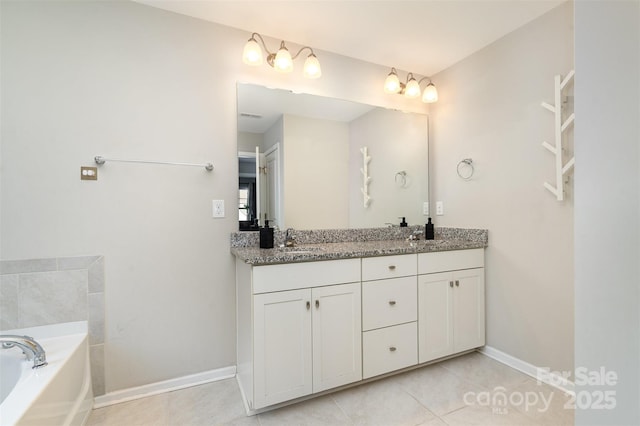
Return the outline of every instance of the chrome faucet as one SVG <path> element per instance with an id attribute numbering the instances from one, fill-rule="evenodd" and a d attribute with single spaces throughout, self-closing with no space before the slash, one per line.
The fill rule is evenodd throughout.
<path id="1" fill-rule="evenodd" d="M 423 233 L 423 231 L 419 230 L 414 230 L 412 234 L 406 239 L 409 241 L 419 240 L 419 235 Z"/>
<path id="2" fill-rule="evenodd" d="M 292 231 L 292 228 L 288 228 L 286 231 L 285 238 L 285 247 L 294 247 L 295 245 L 295 239 L 294 237 L 290 235 L 290 231 Z"/>
<path id="3" fill-rule="evenodd" d="M 27 358 L 27 360 L 33 360 L 33 369 L 47 365 L 46 356 L 45 352 L 41 345 L 35 341 L 32 337 L 16 335 L 0 335 L 0 341 L 3 349 L 8 349 L 14 347 L 20 348 Z"/>

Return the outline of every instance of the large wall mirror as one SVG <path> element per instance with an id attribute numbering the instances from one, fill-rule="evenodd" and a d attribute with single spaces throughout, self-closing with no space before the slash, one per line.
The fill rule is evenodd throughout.
<path id="1" fill-rule="evenodd" d="M 411 224 L 424 224 L 423 204 L 428 201 L 428 118 L 426 114 L 408 113 L 342 100 L 241 83 L 237 86 L 239 186 L 239 212 L 240 230 L 255 229 L 256 218 L 262 226 L 265 218 L 280 228 L 325 229 L 380 227 L 390 223 L 398 224 L 403 216 Z M 364 185 L 362 147 L 371 158 L 367 166 L 369 203 L 365 206 L 362 189 Z"/>

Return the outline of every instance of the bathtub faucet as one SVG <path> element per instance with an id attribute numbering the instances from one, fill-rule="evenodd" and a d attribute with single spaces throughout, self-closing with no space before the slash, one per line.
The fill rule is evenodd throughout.
<path id="1" fill-rule="evenodd" d="M 14 347 L 20 348 L 26 356 L 28 360 L 33 360 L 33 369 L 47 365 L 46 356 L 45 352 L 41 345 L 36 342 L 32 337 L 16 335 L 0 335 L 0 343 L 2 343 L 2 349 L 8 349 Z"/>

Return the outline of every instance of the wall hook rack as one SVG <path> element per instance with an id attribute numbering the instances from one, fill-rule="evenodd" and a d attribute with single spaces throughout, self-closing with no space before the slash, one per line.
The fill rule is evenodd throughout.
<path id="1" fill-rule="evenodd" d="M 371 156 L 368 155 L 368 148 L 366 147 L 359 149 L 363 156 L 363 168 L 360 169 L 360 171 L 363 176 L 363 186 L 361 189 L 363 196 L 363 202 L 364 208 L 368 208 L 371 200 L 369 193 L 369 185 L 371 181 L 368 170 L 368 166 L 371 160 Z"/>
<path id="2" fill-rule="evenodd" d="M 575 71 L 571 70 L 563 80 L 561 75 L 556 75 L 554 79 L 555 91 L 554 106 L 542 101 L 542 107 L 554 113 L 554 134 L 555 144 L 551 145 L 544 140 L 541 145 L 555 155 L 555 163 L 556 179 L 555 186 L 545 182 L 544 187 L 554 194 L 559 202 L 564 200 L 564 177 L 574 166 L 576 157 L 572 156 L 565 164 L 563 157 L 563 134 L 571 124 L 572 125 L 575 119 L 575 113 L 573 112 L 563 121 L 563 112 L 562 91 L 575 75 Z"/>

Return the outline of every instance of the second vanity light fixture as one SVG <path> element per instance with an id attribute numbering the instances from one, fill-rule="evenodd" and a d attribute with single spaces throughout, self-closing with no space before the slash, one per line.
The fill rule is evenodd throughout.
<path id="1" fill-rule="evenodd" d="M 422 101 L 426 103 L 435 103 L 438 99 L 438 94 L 435 86 L 427 76 L 417 81 L 411 72 L 407 76 L 405 84 L 399 80 L 396 69 L 392 68 L 385 81 L 384 86 L 384 92 L 392 94 L 401 94 L 408 98 L 417 98 L 422 94 Z M 423 93 L 419 84 L 426 80 L 429 81 Z"/>
<path id="2" fill-rule="evenodd" d="M 310 53 L 304 64 L 304 77 L 312 79 L 321 77 L 321 70 L 319 62 L 311 47 L 304 46 L 292 57 L 287 48 L 284 41 L 281 41 L 280 47 L 277 53 L 270 52 L 265 43 L 261 35 L 257 33 L 252 33 L 251 37 L 245 45 L 243 55 L 243 60 L 246 65 L 258 66 L 262 64 L 262 50 L 256 39 L 256 37 L 260 40 L 265 50 L 268 54 L 266 60 L 269 65 L 277 71 L 285 73 L 290 73 L 293 69 L 293 60 L 297 58 L 303 50 L 308 49 Z"/>

